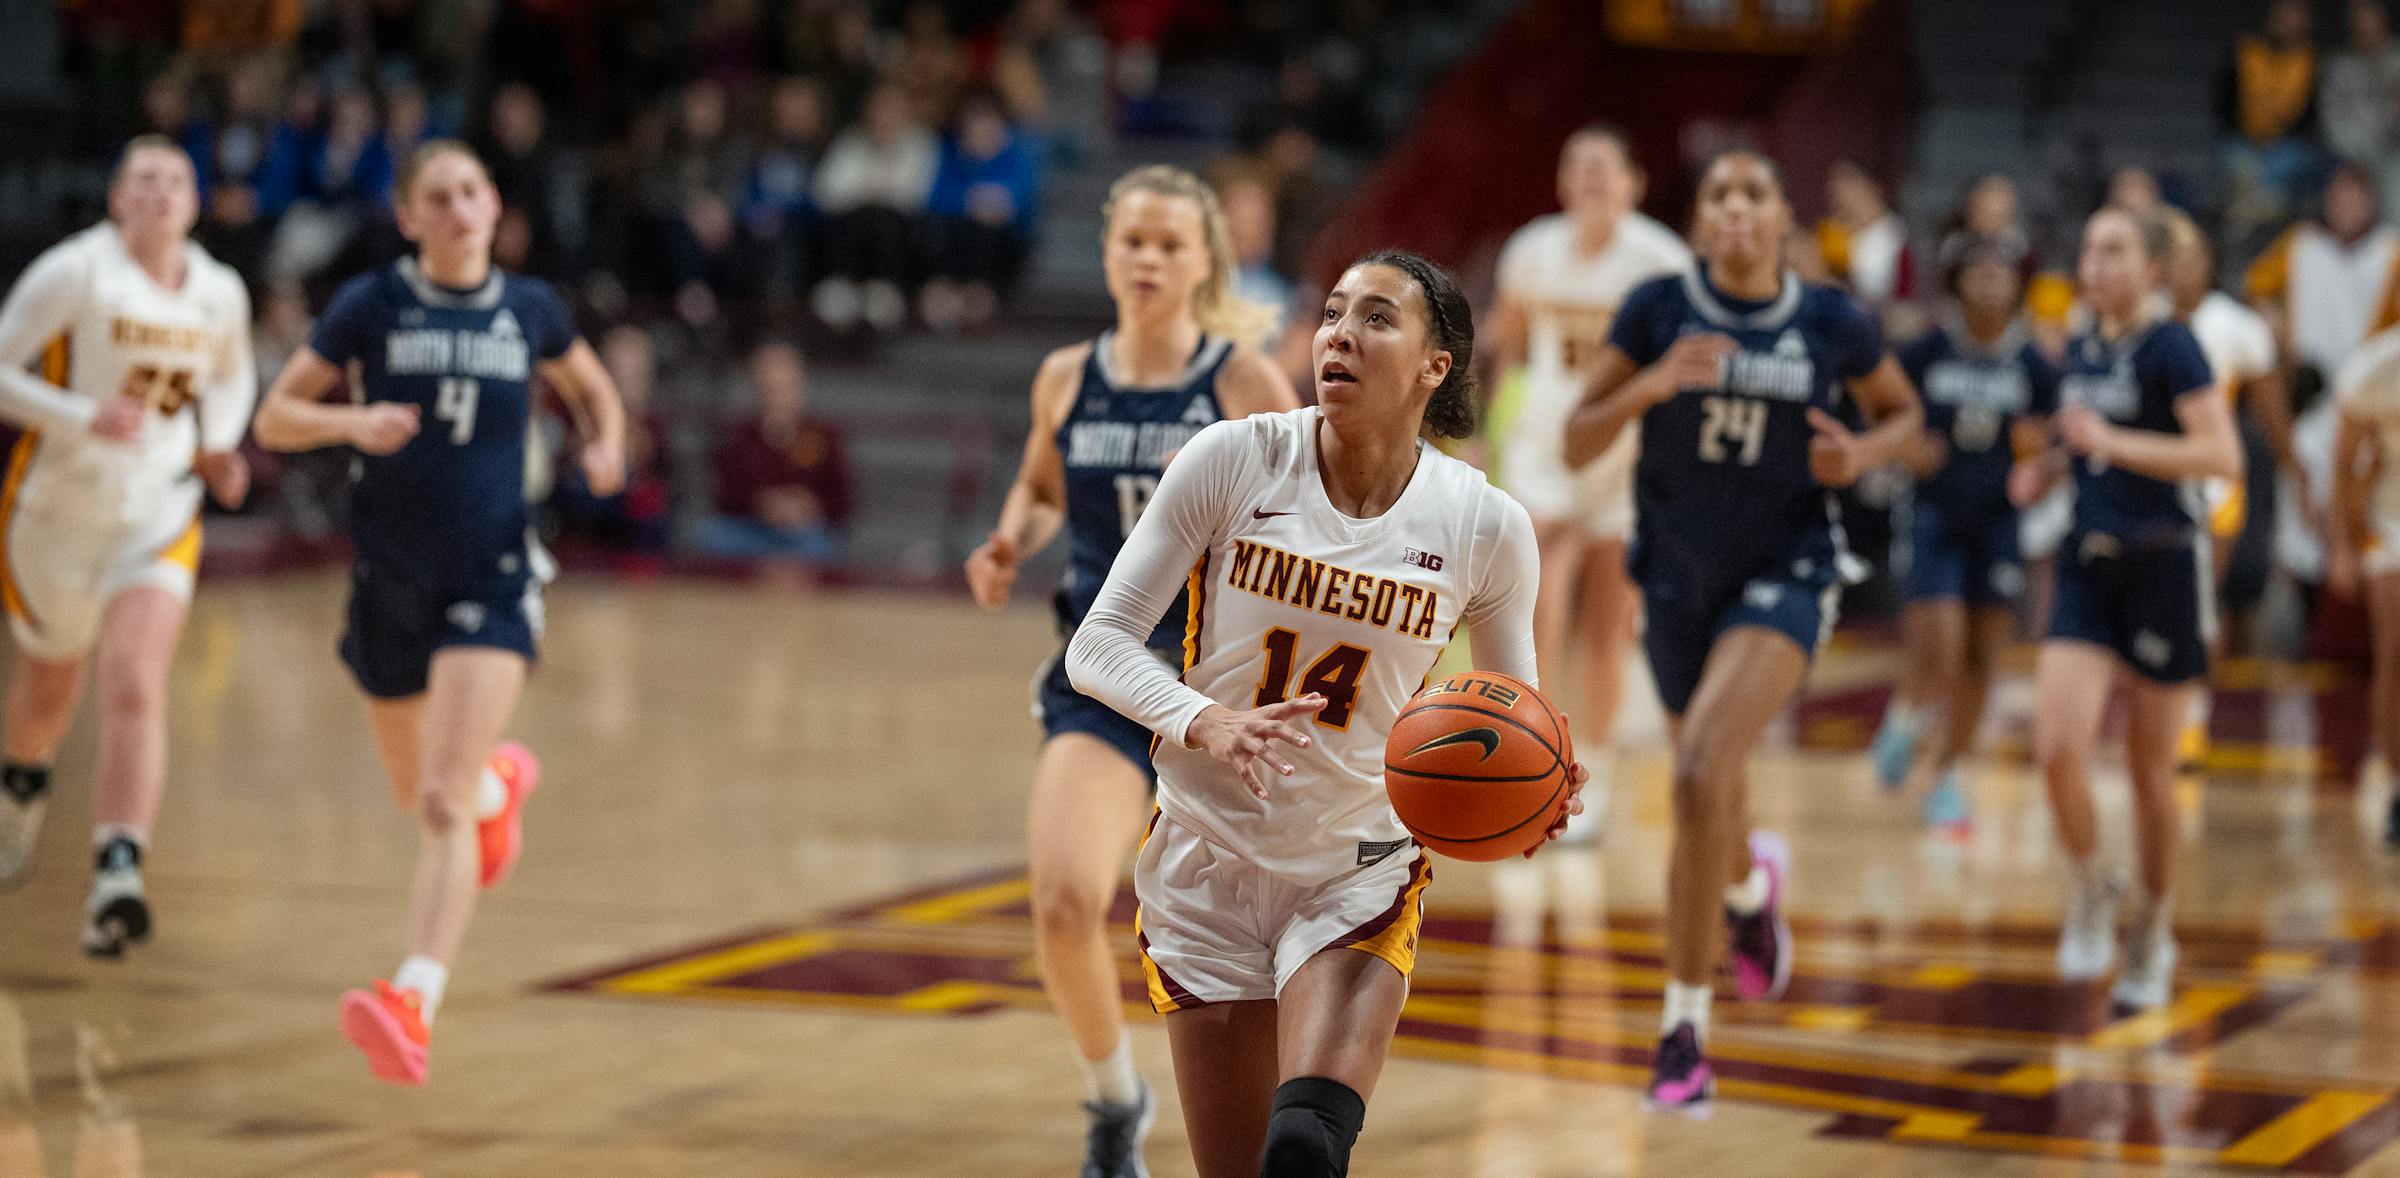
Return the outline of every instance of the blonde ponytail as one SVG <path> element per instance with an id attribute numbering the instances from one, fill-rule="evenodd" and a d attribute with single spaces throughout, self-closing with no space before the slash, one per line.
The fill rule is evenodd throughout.
<path id="1" fill-rule="evenodd" d="M 1254 348 L 1266 346 L 1281 326 L 1277 309 L 1239 296 L 1232 287 L 1238 268 L 1225 215 L 1212 187 L 1191 172 L 1168 165 L 1145 165 L 1126 174 L 1112 185 L 1103 208 L 1103 233 L 1107 232 L 1120 199 L 1136 191 L 1192 200 L 1200 210 L 1212 269 L 1193 294 L 1193 314 L 1203 330 Z"/>

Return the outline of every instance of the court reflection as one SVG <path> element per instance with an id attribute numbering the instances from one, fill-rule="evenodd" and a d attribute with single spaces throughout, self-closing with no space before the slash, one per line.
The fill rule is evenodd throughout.
<path id="1" fill-rule="evenodd" d="M 71 1050 L 75 1098 L 71 1132 L 61 1124 L 69 1119 L 64 1108 L 44 1109 L 45 1088 L 62 1103 L 67 1087 L 63 1080 L 47 1085 L 37 1084 L 36 1037 L 30 1032 L 22 1004 L 6 990 L 0 990 L 0 1178 L 41 1178 L 51 1172 L 75 1178 L 143 1178 L 144 1164 L 138 1127 L 125 1102 L 109 1088 L 108 1075 L 118 1067 L 125 1029 L 105 1030 L 83 1022 L 74 1027 L 72 1043 L 61 1055 Z M 51 1131 L 52 1156 L 63 1160 L 63 1169 L 46 1170 L 43 1136 L 46 1121 Z"/>
<path id="2" fill-rule="evenodd" d="M 1481 1081 L 1471 1160 L 1476 1178 L 1558 1175 L 1633 1175 L 1641 1169 L 1643 1125 L 1637 1093 L 1621 1086 L 1562 1085 L 1552 1081 L 1570 1072 L 1559 1065 L 1618 1035 L 1620 982 L 1605 952 L 1606 882 L 1599 855 L 1589 846 L 1553 845 L 1533 858 L 1495 865 L 1490 949 L 1484 959 L 1480 1046 L 1488 1069 Z"/>

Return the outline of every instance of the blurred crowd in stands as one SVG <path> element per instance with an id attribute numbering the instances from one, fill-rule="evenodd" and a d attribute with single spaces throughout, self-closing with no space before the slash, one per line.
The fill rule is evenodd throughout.
<path id="1" fill-rule="evenodd" d="M 2016 181 L 1999 174 L 1980 179 L 1938 225 L 1912 226 L 1887 202 L 1884 185 L 1853 164 L 1836 165 L 1821 199 L 1825 218 L 1792 242 L 1794 265 L 1814 276 L 1845 283 L 1901 337 L 1921 329 L 1939 312 L 1945 280 L 1960 259 L 1990 250 L 2016 259 L 2027 280 L 2027 310 L 2038 335 L 2056 352 L 2075 326 L 2074 262 L 2083 220 L 2104 203 L 2146 212 L 2177 208 L 2201 226 L 2208 243 L 2171 273 L 2175 310 L 2188 315 L 2212 289 L 2250 306 L 2272 331 L 2274 352 L 2263 380 L 2233 374 L 2250 460 L 2248 528 L 2237 546 L 2230 605 L 2281 607 L 2286 639 L 2307 628 L 2357 631 L 2352 618 L 2329 626 L 2319 617 L 2336 413 L 2330 396 L 2348 361 L 2373 334 L 2400 325 L 2400 50 L 2386 0 L 2347 0 L 2340 29 L 2320 30 L 2309 0 L 2266 0 L 2258 29 L 2240 36 L 2218 67 L 2220 146 L 2213 174 L 2155 172 L 2134 156 L 2110 162 L 2092 145 L 2061 172 L 2038 179 L 2047 190 L 2037 212 L 2024 207 Z"/>
<path id="2" fill-rule="evenodd" d="M 1374 36 L 1395 0 L 1346 0 L 1317 12 L 1268 0 L 344 0 L 57 0 L 82 151 L 104 160 L 131 134 L 156 131 L 184 144 L 197 164 L 204 212 L 195 237 L 253 282 L 262 376 L 305 340 L 309 315 L 345 277 L 404 250 L 392 214 L 397 164 L 429 137 L 463 138 L 481 152 L 505 201 L 496 260 L 560 282 L 634 405 L 636 477 L 626 494 L 601 501 L 579 487 L 570 454 L 535 455 L 537 473 L 557 472 L 552 517 L 573 536 L 629 550 L 839 560 L 854 493 L 841 430 L 809 411 L 804 354 L 859 358 L 899 333 L 989 333 L 997 328 L 1042 233 L 1045 191 L 1127 132 L 1210 138 L 1229 158 L 1219 169 L 1250 295 L 1287 303 L 1296 259 L 1327 211 L 1321 154 L 1377 146 L 1362 94 Z M 335 530 L 341 472 L 334 458 L 261 459 L 268 497 L 303 536 Z M 1193 112 L 1158 90 L 1161 67 L 1194 56 L 1234 60 L 1274 83 L 1230 110 Z"/>

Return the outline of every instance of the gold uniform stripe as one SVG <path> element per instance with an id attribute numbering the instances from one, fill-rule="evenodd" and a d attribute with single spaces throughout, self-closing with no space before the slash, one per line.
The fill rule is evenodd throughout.
<path id="1" fill-rule="evenodd" d="M 39 443 L 39 431 L 28 431 L 21 435 L 12 450 L 4 483 L 0 483 L 0 602 L 9 614 L 37 630 L 39 625 L 24 601 L 13 573 L 9 539 L 20 489 Z"/>
<path id="2" fill-rule="evenodd" d="M 2238 536 L 2246 523 L 2247 509 L 2246 487 L 2240 481 L 2234 481 L 2226 488 L 2223 499 L 2212 509 L 2209 522 L 2211 534 L 2219 539 Z"/>
<path id="3" fill-rule="evenodd" d="M 1418 949 L 1423 915 L 1422 896 L 1431 879 L 1431 857 L 1420 849 L 1408 882 L 1402 893 L 1396 918 L 1375 936 L 1349 944 L 1346 948 L 1368 953 L 1385 961 L 1406 977 L 1412 976 Z"/>
<path id="4" fill-rule="evenodd" d="M 1187 673 L 1197 664 L 1207 583 L 1208 555 L 1205 551 L 1192 567 L 1187 580 L 1187 621 L 1185 638 L 1183 671 Z"/>
<path id="5" fill-rule="evenodd" d="M 43 353 L 43 378 L 49 383 L 63 388 L 68 386 L 71 376 L 71 340 L 69 334 L 61 333 L 50 341 Z"/>
<path id="6" fill-rule="evenodd" d="M 1163 974 L 1149 956 L 1147 944 L 1142 935 L 1142 911 L 1137 907 L 1134 923 L 1139 957 L 1143 972 L 1148 997 L 1155 1012 L 1163 1015 L 1176 1012 L 1182 1006 L 1168 993 Z"/>
<path id="7" fill-rule="evenodd" d="M 196 575 L 202 549 L 202 529 L 200 516 L 196 513 L 186 529 L 159 552 L 158 559 L 178 565 L 187 572 Z"/>

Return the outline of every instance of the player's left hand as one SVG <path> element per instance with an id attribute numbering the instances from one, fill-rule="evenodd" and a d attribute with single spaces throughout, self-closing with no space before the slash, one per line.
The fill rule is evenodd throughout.
<path id="1" fill-rule="evenodd" d="M 581 466 L 587 486 L 593 494 L 604 497 L 616 494 L 624 488 L 627 477 L 625 458 L 620 444 L 602 441 L 592 441 L 583 446 L 580 458 Z"/>
<path id="2" fill-rule="evenodd" d="M 1810 468 L 1813 477 L 1823 486 L 1837 488 L 1851 486 L 1863 472 L 1864 463 L 1858 436 L 1830 414 L 1813 407 L 1807 411 L 1807 420 L 1815 434 L 1810 443 Z"/>
<path id="3" fill-rule="evenodd" d="M 1548 842 L 1556 840 L 1563 836 L 1572 817 L 1582 814 L 1586 810 L 1581 794 L 1590 777 L 1587 768 L 1579 762 L 1570 766 L 1568 784 L 1569 791 L 1566 803 L 1558 817 L 1546 832 L 1544 843 L 1524 851 L 1524 857 L 1530 859 Z"/>
<path id="4" fill-rule="evenodd" d="M 2060 409 L 2054 420 L 2065 446 L 2074 454 L 2106 460 L 2115 436 L 2115 427 L 2088 405 L 2071 404 Z"/>
<path id="5" fill-rule="evenodd" d="M 228 451 L 198 454 L 193 465 L 214 501 L 227 510 L 237 509 L 245 502 L 252 475 L 247 460 L 237 451 Z"/>

